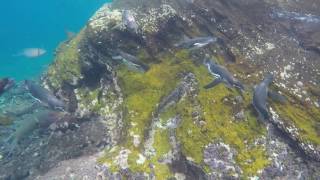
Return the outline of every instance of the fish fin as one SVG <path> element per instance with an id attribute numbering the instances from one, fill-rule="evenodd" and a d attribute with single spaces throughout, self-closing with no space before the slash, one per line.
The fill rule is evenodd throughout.
<path id="1" fill-rule="evenodd" d="M 203 47 L 207 45 L 207 43 L 195 43 L 194 45 L 195 47 L 193 48 L 199 48 Z"/>
<path id="2" fill-rule="evenodd" d="M 119 56 L 112 56 L 112 59 L 117 60 L 119 60 L 124 59 L 122 57 L 118 55 Z"/>
<path id="3" fill-rule="evenodd" d="M 210 83 L 203 87 L 206 89 L 212 88 L 213 87 L 223 82 L 225 82 L 220 78 L 218 78 L 214 80 Z"/>
<path id="4" fill-rule="evenodd" d="M 243 84 L 238 81 L 235 81 L 234 83 L 235 87 L 236 87 L 242 91 L 245 91 L 245 88 Z"/>
<path id="5" fill-rule="evenodd" d="M 270 91 L 269 89 L 268 94 L 268 96 L 273 100 L 275 101 L 283 104 L 287 102 L 287 99 L 282 95 L 276 92 Z"/>
<path id="6" fill-rule="evenodd" d="M 46 108 L 49 108 L 49 105 L 48 104 L 43 102 L 39 99 L 36 98 L 30 94 L 30 95 L 34 100 L 35 98 L 35 103 L 39 104 L 38 105 L 38 106 L 42 106 Z"/>

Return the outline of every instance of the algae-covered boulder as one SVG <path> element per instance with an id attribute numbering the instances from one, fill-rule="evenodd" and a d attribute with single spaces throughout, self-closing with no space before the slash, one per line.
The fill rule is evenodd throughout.
<path id="1" fill-rule="evenodd" d="M 314 178 L 319 177 L 320 145 L 320 123 L 319 94 L 315 93 L 319 88 L 320 57 L 317 49 L 319 44 L 317 29 L 320 23 L 320 18 L 309 5 L 302 5 L 297 2 L 282 3 L 271 0 L 171 0 L 161 1 L 139 0 L 117 0 L 111 4 L 107 4 L 100 8 L 76 37 L 62 44 L 58 50 L 55 61 L 49 68 L 43 79 L 44 84 L 65 99 L 68 103 L 68 110 L 79 118 L 94 119 L 104 125 L 105 135 L 111 143 L 97 159 L 101 171 L 100 175 L 108 179 L 222 179 L 226 178 L 235 179 L 261 178 L 266 179 L 283 178 L 287 179 Z M 267 72 L 272 72 L 276 78 L 270 89 L 277 91 L 287 98 L 286 103 L 280 103 L 270 100 L 268 106 L 272 118 L 267 121 L 260 121 L 252 105 L 252 90 L 255 84 L 259 83 Z M 202 88 L 214 79 L 203 64 L 204 57 L 210 57 L 228 69 L 234 76 L 245 84 L 245 91 L 241 92 L 222 84 L 210 89 Z M 217 37 L 217 42 L 199 49 L 179 49 L 174 46 L 186 38 L 210 36 Z M 130 55 L 149 67 L 146 72 L 133 71 L 127 61 L 118 59 L 119 50 Z M 139 27 L 137 32 L 130 31 L 124 24 L 123 14 L 124 10 L 129 11 Z M 305 34 L 312 34 L 314 39 L 307 38 Z M 314 6 L 320 7 L 320 3 L 313 2 Z M 301 7 L 299 11 L 294 7 Z"/>

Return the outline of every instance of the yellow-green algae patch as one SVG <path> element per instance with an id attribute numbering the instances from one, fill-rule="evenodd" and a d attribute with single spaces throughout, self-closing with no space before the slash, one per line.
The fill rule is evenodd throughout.
<path id="1" fill-rule="evenodd" d="M 158 178 L 168 177 L 168 178 L 172 176 L 169 168 L 165 163 L 160 163 L 159 160 L 164 155 L 170 151 L 170 147 L 167 129 L 156 129 L 155 131 L 153 147 L 156 153 L 154 156 L 149 157 L 142 163 L 139 159 L 141 160 L 143 152 L 143 147 L 146 131 L 149 127 L 152 119 L 152 114 L 156 109 L 158 104 L 164 96 L 168 95 L 177 85 L 181 78 L 178 74 L 185 72 L 191 72 L 194 67 L 193 63 L 187 59 L 177 63 L 177 58 L 179 60 L 188 56 L 187 51 L 181 51 L 176 54 L 176 58 L 174 58 L 167 56 L 161 59 L 161 63 L 152 65 L 146 73 L 141 73 L 129 70 L 124 66 L 120 66 L 118 70 L 118 76 L 120 84 L 124 97 L 123 107 L 125 110 L 125 120 L 127 135 L 124 142 L 118 145 L 125 149 L 129 149 L 131 153 L 129 154 L 128 159 L 129 168 L 134 172 L 149 172 L 153 171 Z M 139 137 L 141 142 L 138 146 L 134 143 L 134 136 Z M 102 162 L 111 162 L 110 158 L 102 158 Z M 151 163 L 153 168 L 149 168 Z M 112 169 L 117 169 L 111 165 Z"/>
<path id="2" fill-rule="evenodd" d="M 73 78 L 77 78 L 81 77 L 80 67 L 79 50 L 78 46 L 84 36 L 85 31 L 81 31 L 78 35 L 69 41 L 64 43 L 60 44 L 59 48 L 58 48 L 54 63 L 50 66 L 47 72 L 47 78 L 49 78 L 52 87 L 57 88 L 65 81 L 69 82 L 73 82 L 75 79 Z"/>
<path id="3" fill-rule="evenodd" d="M 80 110 L 81 109 L 85 109 L 91 112 L 102 114 L 106 114 L 101 112 L 104 110 L 105 110 L 107 102 L 105 102 L 106 100 L 102 98 L 98 99 L 99 95 L 101 92 L 100 88 L 90 90 L 88 89 L 80 88 L 76 90 L 76 94 L 78 97 L 79 102 L 78 102 Z"/>
<path id="4" fill-rule="evenodd" d="M 266 133 L 265 127 L 259 124 L 251 111 L 250 104 L 251 103 L 250 94 L 244 94 L 244 102 L 241 106 L 245 109 L 246 120 L 238 122 L 233 119 L 232 108 L 223 103 L 224 98 L 239 96 L 238 92 L 234 90 L 230 90 L 222 84 L 208 90 L 203 89 L 202 87 L 213 80 L 205 67 L 194 65 L 188 55 L 188 51 L 182 50 L 171 56 L 168 55 L 161 59 L 161 63 L 152 65 L 146 73 L 132 72 L 122 65 L 118 70 L 118 75 L 124 96 L 124 107 L 126 110 L 125 122 L 127 127 L 127 136 L 120 146 L 131 151 L 128 158 L 129 168 L 135 172 L 149 172 L 154 171 L 157 177 L 161 179 L 164 177 L 171 177 L 171 173 L 169 167 L 165 164 L 159 162 L 159 158 L 170 151 L 170 147 L 167 129 L 156 128 L 155 133 L 153 147 L 156 151 L 155 155 L 146 158 L 142 164 L 140 160 L 143 153 L 143 147 L 146 130 L 149 128 L 153 114 L 162 98 L 170 93 L 176 86 L 181 79 L 180 73 L 191 72 L 195 74 L 199 84 L 199 93 L 196 97 L 190 98 L 185 98 L 175 106 L 171 107 L 160 115 L 160 124 L 165 124 L 168 119 L 179 114 L 182 120 L 181 125 L 177 128 L 176 133 L 178 140 L 181 144 L 183 153 L 188 157 L 208 170 L 203 161 L 203 153 L 205 146 L 217 140 L 220 140 L 237 150 L 236 160 L 243 172 L 244 177 L 256 175 L 258 171 L 266 167 L 269 163 L 267 159 L 264 147 L 259 145 L 254 145 L 254 141 Z M 200 125 L 193 120 L 192 113 L 196 111 L 193 100 L 196 100 L 201 107 L 201 114 L 204 124 Z M 134 144 L 132 135 L 140 137 L 140 146 Z M 149 168 L 151 163 L 154 168 Z M 105 160 L 107 163 L 111 160 Z M 247 163 L 250 162 L 250 167 Z"/>
<path id="5" fill-rule="evenodd" d="M 311 106 L 307 108 L 302 105 L 303 104 L 297 103 L 292 103 L 292 99 L 290 98 L 289 97 L 289 102 L 285 104 L 273 103 L 272 104 L 276 111 L 284 121 L 286 123 L 293 124 L 297 129 L 298 127 L 299 139 L 300 137 L 303 142 L 310 142 L 316 146 L 320 146 L 320 135 L 319 131 L 320 121 L 320 112 L 319 108 L 318 108 Z"/>
<path id="6" fill-rule="evenodd" d="M 260 146 L 256 146 L 256 147 L 242 151 L 237 157 L 237 162 L 244 172 L 244 175 L 251 176 L 257 174 L 257 172 L 261 170 L 268 165 L 269 165 L 268 157 L 267 156 L 264 148 Z"/>
<path id="7" fill-rule="evenodd" d="M 128 112 L 126 118 L 129 127 L 128 131 L 137 135 L 144 138 L 144 130 L 150 125 L 150 121 L 152 117 L 152 112 L 154 112 L 156 108 L 162 97 L 169 94 L 176 86 L 180 79 L 178 74 L 182 72 L 187 72 L 192 70 L 193 66 L 192 62 L 188 60 L 185 60 L 179 63 L 177 63 L 169 57 L 163 58 L 161 63 L 157 64 L 151 66 L 150 70 L 145 73 L 139 73 L 129 70 L 124 67 L 121 67 L 118 72 L 118 76 L 120 81 L 120 85 L 122 88 L 124 96 L 124 105 Z M 182 56 L 179 53 L 178 56 Z"/>
<path id="8" fill-rule="evenodd" d="M 244 94 L 244 103 L 243 107 L 246 111 L 246 120 L 241 122 L 236 122 L 233 117 L 231 107 L 223 103 L 224 98 L 231 97 L 240 96 L 236 91 L 227 89 L 225 85 L 221 84 L 211 89 L 207 90 L 201 88 L 206 84 L 212 80 L 211 76 L 209 75 L 204 67 L 200 67 L 194 72 L 196 75 L 200 86 L 200 91 L 197 97 L 200 103 L 205 123 L 202 127 L 193 122 L 192 117 L 193 108 L 187 101 L 179 105 L 181 109 L 180 112 L 183 116 L 182 124 L 178 129 L 178 136 L 183 145 L 183 150 L 186 155 L 192 158 L 195 162 L 200 164 L 203 163 L 203 151 L 206 145 L 207 145 L 215 140 L 220 140 L 237 150 L 238 154 L 236 159 L 242 170 L 244 176 L 251 176 L 256 174 L 258 170 L 262 169 L 268 165 L 268 161 L 266 155 L 264 147 L 258 145 L 252 149 L 259 149 L 254 151 L 247 146 L 255 143 L 253 142 L 261 136 L 265 135 L 266 131 L 264 127 L 258 123 L 255 117 L 251 112 L 250 107 L 251 100 L 248 94 Z M 250 156 L 245 156 L 251 158 L 251 167 L 244 166 L 242 162 L 244 155 L 250 153 Z"/>

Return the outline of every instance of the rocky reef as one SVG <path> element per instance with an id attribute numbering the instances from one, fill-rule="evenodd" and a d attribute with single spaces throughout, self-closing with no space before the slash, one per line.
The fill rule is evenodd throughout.
<path id="1" fill-rule="evenodd" d="M 27 164 L 23 171 L 27 179 L 47 179 L 53 176 L 58 178 L 145 179 L 315 179 L 320 176 L 320 65 L 319 42 L 320 15 L 316 7 L 320 8 L 320 3 L 313 1 L 301 4 L 295 1 L 258 0 L 116 0 L 111 4 L 106 4 L 97 11 L 77 36 L 61 44 L 57 50 L 54 62 L 43 76 L 42 84 L 66 102 L 68 114 L 80 127 L 53 134 L 49 144 L 36 149 L 36 143 L 45 142 L 49 137 L 45 136 L 32 143 L 29 148 L 10 164 L 5 158 L 4 167 L 12 170 L 7 172 L 1 167 L 0 172 L 4 174 L 21 169 L 23 164 L 15 165 L 40 151 L 40 155 L 34 156 L 33 167 Z M 275 80 L 270 88 L 286 97 L 287 102 L 283 103 L 270 100 L 268 105 L 272 118 L 268 121 L 260 121 L 252 105 L 252 89 L 269 71 L 275 75 Z M 214 79 L 203 64 L 204 57 L 216 59 L 218 63 L 226 67 L 234 76 L 246 84 L 245 92 L 241 92 L 221 84 L 211 89 L 202 88 Z M 179 49 L 174 45 L 187 37 L 191 37 L 210 36 L 217 37 L 218 41 L 200 49 Z M 113 57 L 120 50 L 134 56 L 149 67 L 146 72 L 137 71 Z M 139 27 L 137 32 L 130 31 L 123 23 L 122 10 L 130 10 Z M 0 126 L 11 122 L 10 118 L 0 117 Z M 70 153 L 80 146 L 76 154 Z M 40 166 L 35 160 L 43 160 Z M 57 153 L 53 158 L 51 153 Z M 14 178 L 15 176 L 1 176 Z"/>

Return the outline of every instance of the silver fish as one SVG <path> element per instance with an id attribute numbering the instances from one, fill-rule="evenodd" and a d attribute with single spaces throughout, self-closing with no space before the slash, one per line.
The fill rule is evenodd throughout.
<path id="1" fill-rule="evenodd" d="M 27 80 L 25 82 L 26 87 L 34 98 L 54 109 L 62 109 L 62 111 L 65 107 L 65 106 L 64 102 L 60 100 L 52 93 L 48 90 L 42 87 L 31 81 Z"/>
<path id="2" fill-rule="evenodd" d="M 118 60 L 122 60 L 122 62 L 130 68 L 135 69 L 140 71 L 145 72 L 149 70 L 149 66 L 142 62 L 136 57 L 130 54 L 124 52 L 120 50 L 117 50 L 117 55 L 112 57 L 113 59 Z"/>
<path id="3" fill-rule="evenodd" d="M 209 44 L 216 42 L 217 42 L 217 38 L 215 37 L 207 36 L 209 37 L 198 37 L 190 39 L 186 39 L 181 42 L 174 45 L 174 46 L 178 48 L 195 49 L 201 48 L 208 45 Z"/>
<path id="4" fill-rule="evenodd" d="M 24 49 L 19 53 L 15 56 L 23 56 L 27 58 L 36 58 L 44 55 L 44 53 L 45 55 L 47 51 L 45 49 L 39 48 L 27 48 L 25 49 Z"/>
<path id="5" fill-rule="evenodd" d="M 282 11 L 274 9 L 272 15 L 271 13 L 271 17 L 275 18 L 288 19 L 286 20 L 298 21 L 308 23 L 320 23 L 320 16 L 315 15 L 311 14 L 304 14 L 296 12 L 284 11 Z"/>

